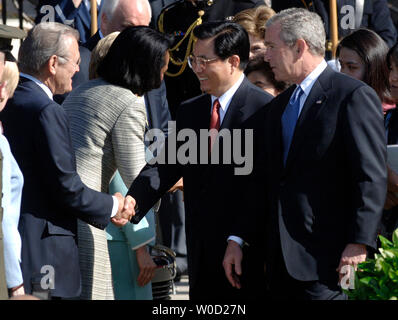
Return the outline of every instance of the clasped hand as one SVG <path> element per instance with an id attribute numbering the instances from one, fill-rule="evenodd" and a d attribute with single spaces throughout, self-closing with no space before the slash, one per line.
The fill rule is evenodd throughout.
<path id="1" fill-rule="evenodd" d="M 136 203 L 134 199 L 130 196 L 129 195 L 124 198 L 120 192 L 114 194 L 114 195 L 117 199 L 119 203 L 118 210 L 116 214 L 112 219 L 111 217 L 111 222 L 117 226 L 123 226 L 128 222 L 132 219 L 131 218 L 135 215 L 135 210 L 134 210 Z"/>

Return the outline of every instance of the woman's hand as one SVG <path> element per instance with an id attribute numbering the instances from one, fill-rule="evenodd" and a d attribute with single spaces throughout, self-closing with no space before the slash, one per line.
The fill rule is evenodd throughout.
<path id="1" fill-rule="evenodd" d="M 137 282 L 139 286 L 144 286 L 150 282 L 154 276 L 156 267 L 156 265 L 147 250 L 147 246 L 143 246 L 134 251 L 136 251 L 136 256 L 138 264 L 140 271 L 139 275 L 137 279 Z"/>

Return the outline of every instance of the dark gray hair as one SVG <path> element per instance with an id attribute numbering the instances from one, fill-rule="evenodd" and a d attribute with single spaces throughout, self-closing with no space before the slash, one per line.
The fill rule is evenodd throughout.
<path id="1" fill-rule="evenodd" d="M 297 40 L 301 39 L 305 40 L 312 54 L 320 56 L 324 56 L 325 52 L 326 37 L 325 30 L 321 17 L 315 13 L 302 8 L 291 8 L 282 11 L 270 18 L 266 23 L 266 28 L 276 23 L 280 23 L 281 29 L 280 38 L 287 46 L 293 46 Z"/>
<path id="2" fill-rule="evenodd" d="M 78 42 L 79 36 L 79 32 L 76 30 L 66 25 L 55 22 L 41 22 L 29 31 L 28 35 L 21 45 L 18 58 L 18 65 L 21 72 L 36 76 L 40 74 L 43 67 L 53 55 L 56 55 L 64 58 L 69 56 L 69 48 L 65 44 L 65 37 L 74 37 Z"/>

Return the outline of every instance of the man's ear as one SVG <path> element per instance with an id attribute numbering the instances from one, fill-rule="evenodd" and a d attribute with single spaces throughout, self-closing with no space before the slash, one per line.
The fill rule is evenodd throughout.
<path id="1" fill-rule="evenodd" d="M 240 62 L 240 57 L 237 55 L 233 55 L 228 58 L 228 62 L 230 63 L 232 68 L 239 68 Z"/>
<path id="2" fill-rule="evenodd" d="M 101 31 L 104 35 L 106 35 L 109 33 L 107 32 L 108 26 L 108 19 L 105 13 L 102 13 L 101 16 L 101 23 L 100 27 Z"/>
<path id="3" fill-rule="evenodd" d="M 0 102 L 3 102 L 6 97 L 6 89 L 7 81 L 2 81 L 4 82 L 0 82 Z"/>
<path id="4" fill-rule="evenodd" d="M 59 60 L 58 56 L 54 55 L 53 54 L 47 62 L 46 66 L 47 70 L 51 75 L 55 75 L 56 73 L 59 62 Z"/>
<path id="5" fill-rule="evenodd" d="M 295 47 L 294 49 L 297 57 L 299 58 L 301 57 L 308 46 L 305 40 L 303 39 L 298 39 L 296 42 Z"/>

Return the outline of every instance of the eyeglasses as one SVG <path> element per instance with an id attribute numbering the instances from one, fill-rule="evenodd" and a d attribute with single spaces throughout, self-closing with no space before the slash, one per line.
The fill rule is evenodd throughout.
<path id="1" fill-rule="evenodd" d="M 206 67 L 208 63 L 215 61 L 219 59 L 218 57 L 214 58 L 208 59 L 201 57 L 195 57 L 192 55 L 191 54 L 188 58 L 188 64 L 191 69 L 192 69 L 198 66 L 201 68 L 205 68 Z"/>
<path id="2" fill-rule="evenodd" d="M 66 61 L 71 63 L 74 67 L 76 69 L 78 69 L 81 62 L 81 61 L 80 57 L 77 63 L 76 63 L 71 60 L 68 58 L 62 56 L 58 56 L 58 58 L 60 58 Z"/>

